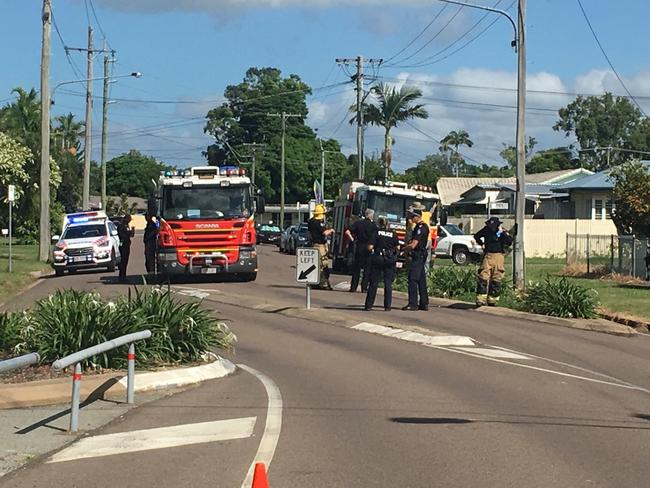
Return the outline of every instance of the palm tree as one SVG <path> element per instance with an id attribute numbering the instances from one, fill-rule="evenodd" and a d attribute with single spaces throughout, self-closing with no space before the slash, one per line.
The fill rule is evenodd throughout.
<path id="1" fill-rule="evenodd" d="M 64 150 L 76 147 L 83 129 L 83 123 L 74 120 L 74 114 L 70 113 L 66 115 L 57 116 L 55 120 L 59 123 L 55 130 L 56 134 L 61 137 L 61 149 Z"/>
<path id="2" fill-rule="evenodd" d="M 40 149 L 40 100 L 37 91 L 32 88 L 29 92 L 18 86 L 11 91 L 17 95 L 16 100 L 2 109 L 0 120 L 0 129 L 7 133 L 12 137 L 30 148 L 35 155 Z"/>
<path id="3" fill-rule="evenodd" d="M 473 147 L 474 142 L 469 138 L 469 134 L 463 129 L 456 131 L 452 131 L 440 141 L 440 151 L 448 153 L 450 147 L 454 147 L 454 150 L 456 162 L 455 176 L 458 178 L 460 166 L 462 159 L 459 153 L 458 148 L 462 145 L 469 147 Z"/>
<path id="4" fill-rule="evenodd" d="M 371 92 L 376 99 L 376 104 L 364 104 L 363 109 L 364 122 L 384 128 L 384 150 L 382 157 L 384 163 L 385 177 L 387 181 L 391 158 L 391 148 L 394 143 L 389 132 L 400 123 L 415 118 L 428 119 L 428 113 L 422 104 L 413 104 L 416 100 L 422 96 L 422 92 L 418 88 L 403 86 L 400 89 L 381 83 L 372 88 Z M 356 117 L 349 122 L 356 122 Z"/>

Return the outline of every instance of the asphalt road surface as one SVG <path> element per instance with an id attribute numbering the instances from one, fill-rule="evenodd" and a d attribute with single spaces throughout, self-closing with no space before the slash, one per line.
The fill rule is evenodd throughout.
<path id="1" fill-rule="evenodd" d="M 304 288 L 295 284 L 294 257 L 280 255 L 273 246 L 260 247 L 260 275 L 255 283 L 175 283 L 172 288 L 182 296 L 197 297 L 229 323 L 240 341 L 230 359 L 246 366 L 230 377 L 210 382 L 130 411 L 125 417 L 88 436 L 106 449 L 100 457 L 96 446 L 57 454 L 64 460 L 44 458 L 0 481 L 2 487 L 62 486 L 87 487 L 141 486 L 248 487 L 246 476 L 254 459 L 270 460 L 269 477 L 271 487 L 648 487 L 650 478 L 650 379 L 648 364 L 650 337 L 624 338 L 487 315 L 473 310 L 432 309 L 428 312 L 399 312 L 403 301 L 396 300 L 394 312 L 363 312 L 361 293 L 314 291 L 312 312 L 297 314 L 304 305 Z M 127 286 L 115 284 L 114 276 L 93 272 L 44 280 L 11 304 L 20 308 L 60 287 L 93 289 L 113 297 L 126 292 Z M 386 323 L 474 339 L 471 346 L 423 344 L 351 329 L 353 323 Z M 127 452 L 124 436 L 132 435 L 151 439 L 138 450 Z M 131 271 L 134 284 L 143 268 L 139 247 L 133 248 Z M 200 437 L 196 429 L 217 433 L 211 441 Z M 177 445 L 164 446 L 173 437 Z"/>

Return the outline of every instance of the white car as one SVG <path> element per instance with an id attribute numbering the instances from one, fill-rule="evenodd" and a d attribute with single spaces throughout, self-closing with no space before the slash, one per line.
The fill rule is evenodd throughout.
<path id="1" fill-rule="evenodd" d="M 438 226 L 438 231 L 437 246 L 435 251 L 436 257 L 451 257 L 455 264 L 463 265 L 473 261 L 477 261 L 483 256 L 483 248 L 474 240 L 473 236 L 464 234 L 462 230 L 456 224 L 447 224 L 444 226 Z"/>
<path id="2" fill-rule="evenodd" d="M 120 243 L 116 226 L 110 221 L 104 212 L 84 212 L 66 215 L 62 236 L 52 236 L 55 243 L 52 254 L 52 265 L 57 276 L 62 276 L 67 269 L 71 274 L 79 269 L 86 269 L 106 267 L 109 272 L 113 272 L 120 261 L 119 247 Z"/>

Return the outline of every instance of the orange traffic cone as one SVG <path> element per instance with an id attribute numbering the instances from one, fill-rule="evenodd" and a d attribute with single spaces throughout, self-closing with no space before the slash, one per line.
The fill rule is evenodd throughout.
<path id="1" fill-rule="evenodd" d="M 256 463 L 253 477 L 252 488 L 269 488 L 269 484 L 268 481 L 265 467 L 264 463 Z"/>

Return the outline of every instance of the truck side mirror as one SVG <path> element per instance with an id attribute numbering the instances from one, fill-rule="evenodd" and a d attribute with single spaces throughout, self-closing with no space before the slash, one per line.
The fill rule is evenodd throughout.
<path id="1" fill-rule="evenodd" d="M 445 226 L 447 225 L 448 215 L 447 209 L 444 209 L 444 207 L 440 213 L 440 224 L 441 226 Z"/>
<path id="2" fill-rule="evenodd" d="M 157 216 L 159 211 L 158 199 L 155 197 L 151 197 L 148 199 L 147 206 L 147 212 L 151 215 Z"/>
<path id="3" fill-rule="evenodd" d="M 258 194 L 255 198 L 256 209 L 255 210 L 257 214 L 261 214 L 265 213 L 265 200 L 263 196 Z"/>

